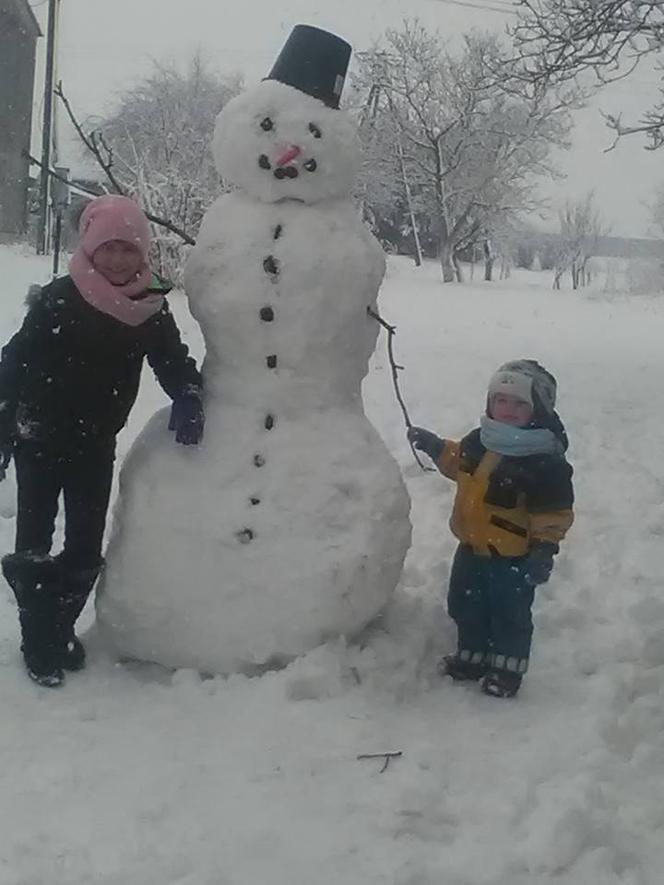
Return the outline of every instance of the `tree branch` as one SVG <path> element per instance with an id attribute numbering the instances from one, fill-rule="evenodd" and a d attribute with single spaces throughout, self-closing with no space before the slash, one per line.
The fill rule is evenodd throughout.
<path id="1" fill-rule="evenodd" d="M 113 151 L 108 145 L 102 133 L 94 131 L 86 135 L 72 108 L 70 103 L 64 92 L 61 81 L 54 90 L 55 95 L 60 99 L 75 130 L 80 139 L 89 152 L 93 155 L 97 163 L 104 172 L 116 194 L 127 195 L 126 190 L 117 178 L 113 170 Z M 146 212 L 148 220 L 161 227 L 175 234 L 189 245 L 195 245 L 196 241 L 188 233 L 172 222 L 157 215 Z M 48 174 L 55 175 L 50 169 Z"/>
<path id="2" fill-rule="evenodd" d="M 581 72 L 588 71 L 594 76 L 595 88 L 629 77 L 644 56 L 660 53 L 664 46 L 664 4 L 659 0 L 549 0 L 515 0 L 519 9 L 517 23 L 508 29 L 516 47 L 516 58 L 512 60 L 517 78 L 529 83 L 536 92 L 556 85 L 573 83 Z M 639 133 L 645 134 L 651 140 L 650 151 L 664 146 L 664 120 L 657 121 L 657 106 L 639 124 L 628 126 L 609 124 L 616 134 L 616 141 L 624 136 Z"/>
<path id="3" fill-rule="evenodd" d="M 392 759 L 403 757 L 403 751 L 390 751 L 388 752 L 376 753 L 360 754 L 356 757 L 357 760 L 378 759 L 383 759 L 384 763 L 379 773 L 381 774 L 386 771 Z"/>
<path id="4" fill-rule="evenodd" d="M 375 311 L 369 305 L 366 312 L 381 325 L 385 328 L 388 334 L 387 346 L 388 350 L 388 356 L 391 368 L 393 383 L 397 400 L 402 412 L 407 429 L 409 429 L 413 426 L 406 406 L 401 393 L 398 378 L 398 372 L 403 370 L 404 367 L 397 364 L 395 360 L 393 348 L 393 339 L 396 333 L 396 327 L 389 324 Z M 433 469 L 426 466 L 420 458 L 412 442 L 409 441 L 414 458 L 422 470 L 426 472 L 433 472 Z"/>
<path id="5" fill-rule="evenodd" d="M 49 167 L 48 173 L 50 177 L 70 186 L 72 186 L 77 190 L 93 197 L 101 196 L 98 193 L 65 177 Z M 38 168 L 43 169 L 44 167 L 43 163 L 28 152 L 24 150 L 22 155 L 32 164 L 37 166 Z"/>

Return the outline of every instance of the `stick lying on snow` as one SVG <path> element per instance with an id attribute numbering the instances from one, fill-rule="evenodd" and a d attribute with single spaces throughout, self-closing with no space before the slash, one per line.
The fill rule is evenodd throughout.
<path id="1" fill-rule="evenodd" d="M 356 756 L 357 760 L 361 760 L 381 758 L 384 759 L 384 763 L 380 771 L 381 774 L 387 769 L 390 763 L 391 759 L 401 757 L 404 753 L 401 751 L 392 751 L 388 752 L 363 754 Z"/>

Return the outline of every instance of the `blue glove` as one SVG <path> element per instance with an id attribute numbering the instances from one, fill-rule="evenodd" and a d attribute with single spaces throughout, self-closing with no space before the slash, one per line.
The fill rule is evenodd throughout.
<path id="1" fill-rule="evenodd" d="M 203 437 L 205 418 L 200 392 L 196 389 L 184 393 L 173 401 L 169 422 L 169 430 L 176 431 L 176 441 L 184 445 L 198 445 Z"/>
<path id="2" fill-rule="evenodd" d="M 445 441 L 432 432 L 420 427 L 413 426 L 408 429 L 407 434 L 408 440 L 413 444 L 415 448 L 426 453 L 433 461 L 437 461 L 440 457 L 443 451 L 445 445 Z"/>
<path id="3" fill-rule="evenodd" d="M 535 546 L 525 558 L 523 568 L 524 578 L 529 585 L 534 586 L 548 582 L 553 568 L 553 557 L 558 551 L 557 545 L 549 543 L 542 543 Z"/>

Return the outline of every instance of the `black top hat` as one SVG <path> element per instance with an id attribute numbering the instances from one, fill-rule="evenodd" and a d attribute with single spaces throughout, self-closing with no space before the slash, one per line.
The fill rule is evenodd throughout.
<path id="1" fill-rule="evenodd" d="M 266 79 L 273 79 L 295 88 L 320 100 L 332 108 L 338 108 L 352 49 L 347 42 L 331 33 L 315 27 L 306 25 L 296 25 L 291 33 Z"/>

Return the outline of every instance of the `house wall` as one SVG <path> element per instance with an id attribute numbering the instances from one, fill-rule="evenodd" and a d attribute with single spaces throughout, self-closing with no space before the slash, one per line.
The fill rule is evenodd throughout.
<path id="1" fill-rule="evenodd" d="M 27 196 L 29 177 L 29 164 L 22 152 L 30 149 L 34 81 L 36 36 L 28 30 L 8 4 L 0 2 L 0 240 L 10 241 L 24 233 L 27 226 Z"/>

